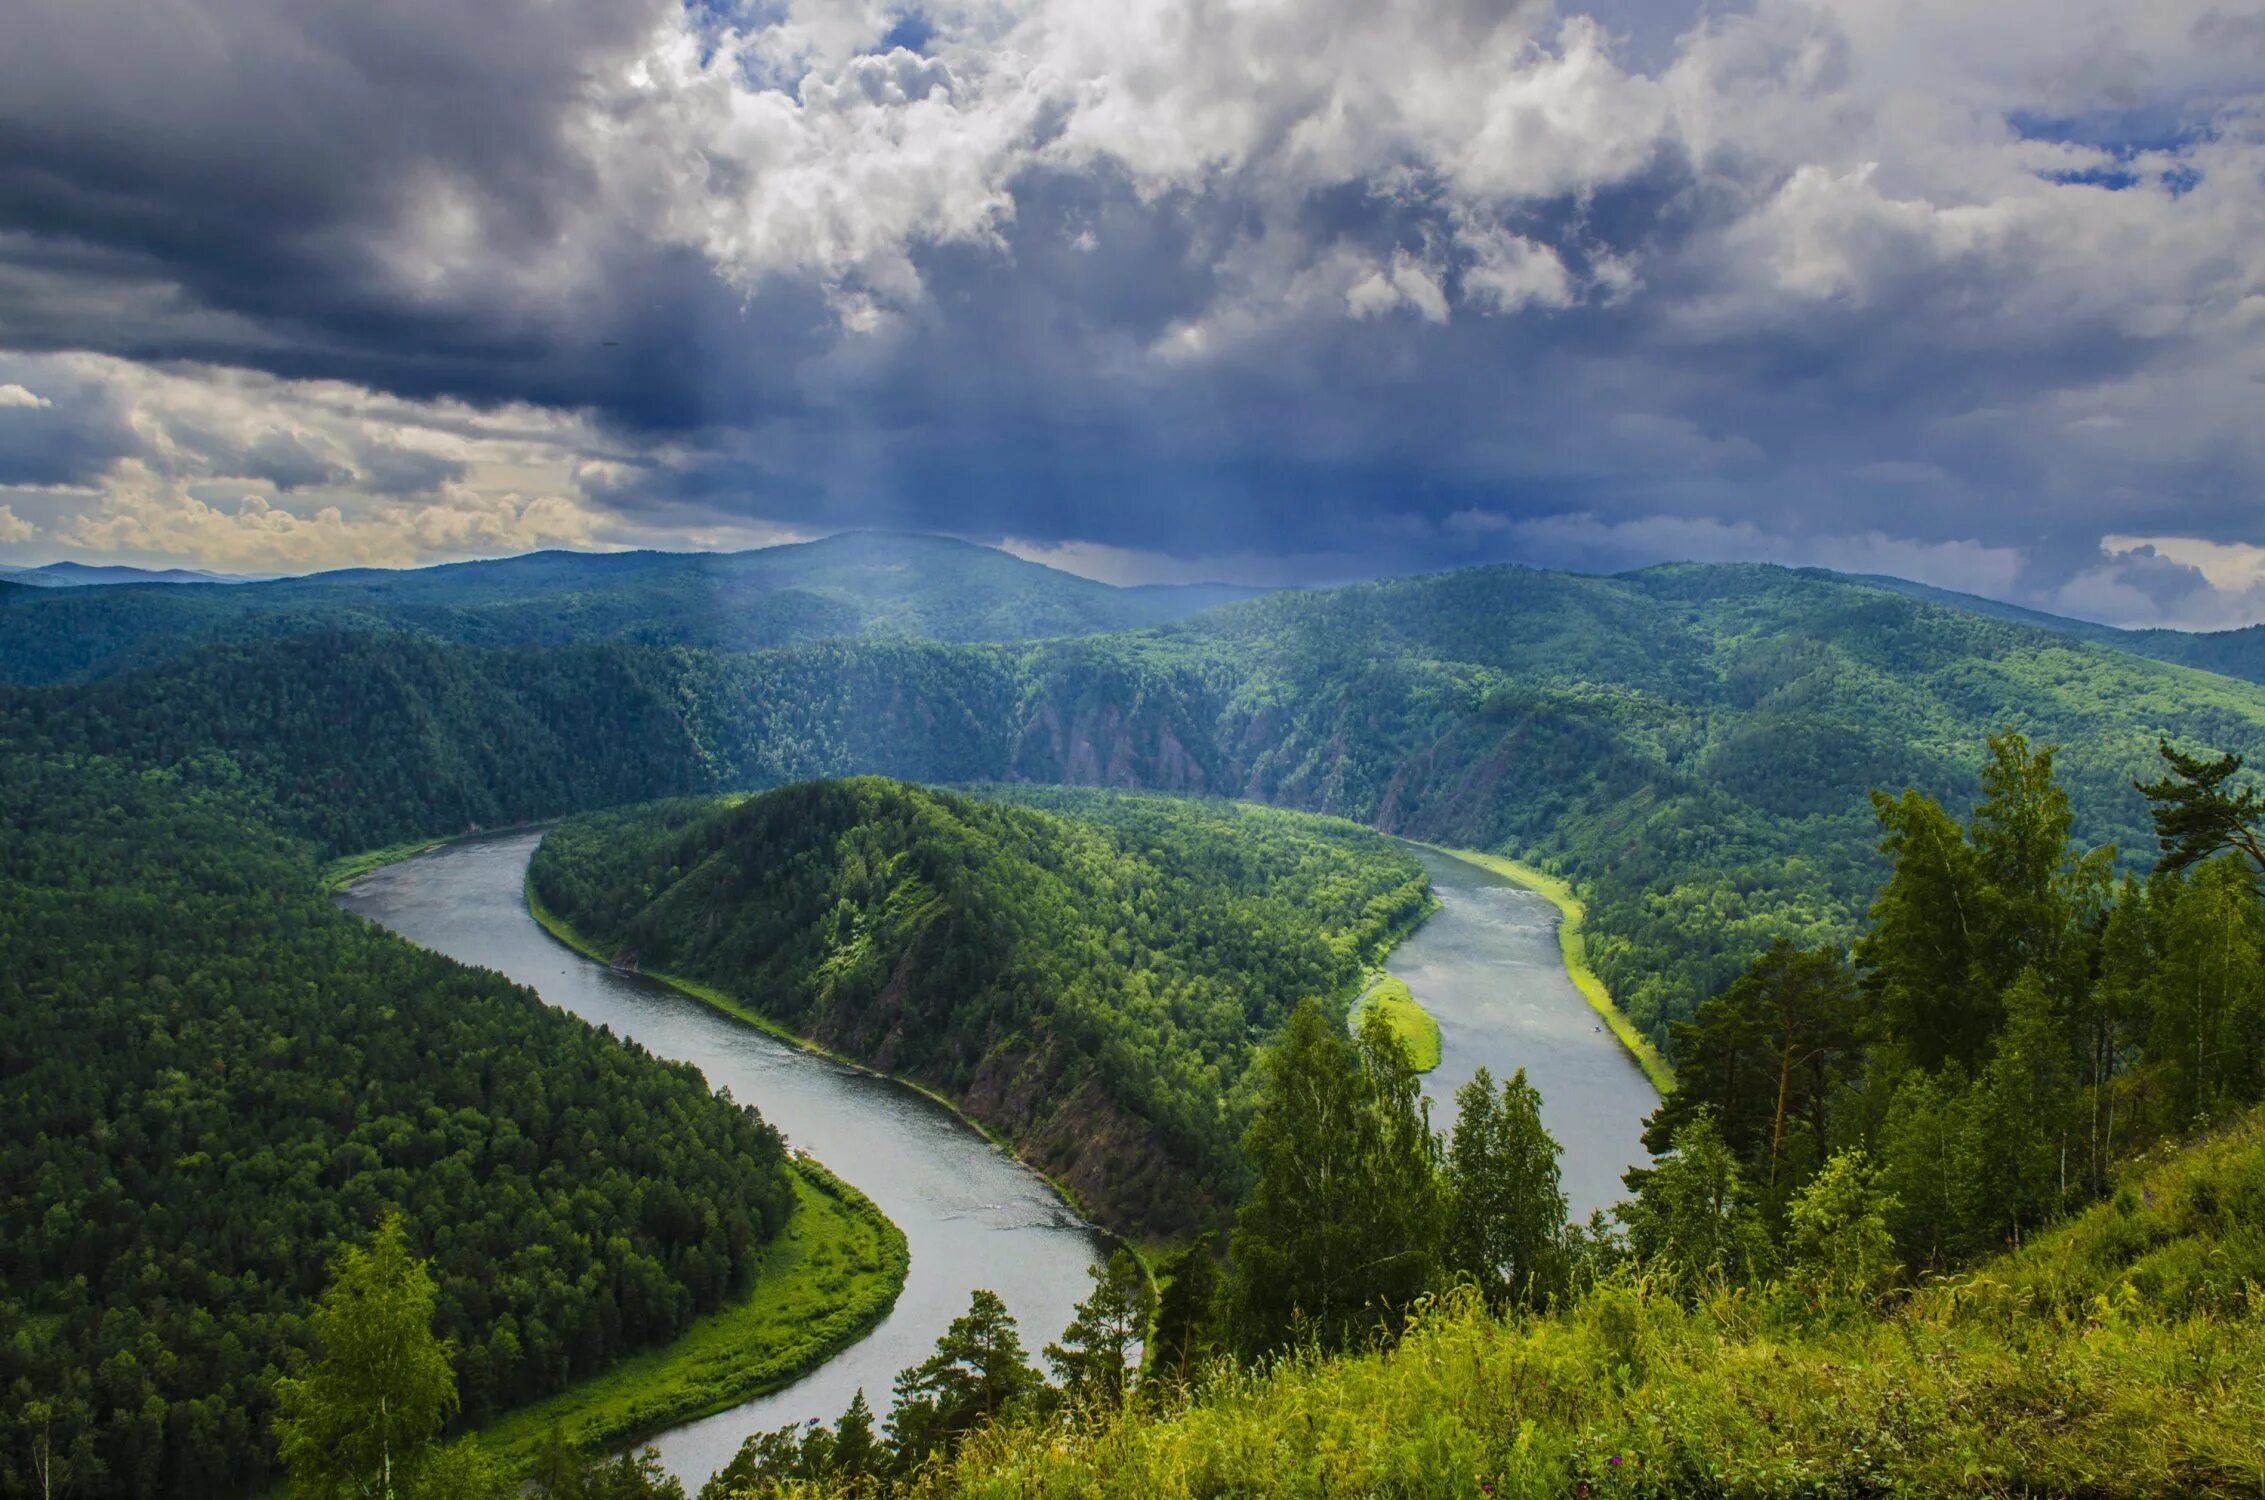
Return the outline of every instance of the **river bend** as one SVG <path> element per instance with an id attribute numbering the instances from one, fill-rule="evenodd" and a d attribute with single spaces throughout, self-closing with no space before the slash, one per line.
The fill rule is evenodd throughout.
<path id="1" fill-rule="evenodd" d="M 923 1359 L 978 1286 L 1003 1296 L 1032 1351 L 1059 1335 L 1104 1244 L 1038 1177 L 941 1107 L 910 1089 L 782 1043 L 655 981 L 611 970 L 553 940 L 525 909 L 524 871 L 541 834 L 515 833 L 455 843 L 369 873 L 339 894 L 340 904 L 421 945 L 528 985 L 548 1001 L 670 1059 L 696 1064 L 710 1083 L 755 1106 L 785 1137 L 868 1195 L 906 1234 L 911 1256 L 906 1286 L 892 1313 L 865 1338 L 786 1389 L 668 1431 L 655 1440 L 667 1468 L 696 1488 L 754 1432 L 839 1414 L 860 1386 L 877 1410 L 885 1410 L 894 1373 Z M 1427 1080 L 1437 1125 L 1452 1125 L 1452 1094 L 1482 1063 L 1501 1077 L 1522 1064 L 1543 1093 L 1545 1122 L 1564 1144 L 1563 1179 L 1576 1218 L 1620 1197 L 1619 1174 L 1642 1157 L 1638 1124 L 1656 1100 L 1642 1074 L 1595 1019 L 1559 964 L 1553 906 L 1490 871 L 1423 850 L 1441 907 L 1388 962 L 1441 1022 L 1443 1063 Z"/>

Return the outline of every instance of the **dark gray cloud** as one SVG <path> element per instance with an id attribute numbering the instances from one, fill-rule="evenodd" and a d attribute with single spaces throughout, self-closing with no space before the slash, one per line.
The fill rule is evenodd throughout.
<path id="1" fill-rule="evenodd" d="M 1378 571 L 1505 555 L 1588 566 L 1717 553 L 1884 567 L 2026 599 L 2167 616 L 2203 610 L 2212 584 L 2143 540 L 2252 541 L 2265 444 L 2257 425 L 2265 211 L 2252 16 L 2224 6 L 1909 5 L 1768 0 L 1727 10 L 1616 1 L 1588 13 L 1522 4 L 931 5 L 911 29 L 891 6 L 680 7 L 668 0 L 29 0 L 0 56 L 0 338 L 46 406 L 0 404 L 0 486 L 93 486 L 105 531 L 39 501 L 43 536 L 197 536 L 211 483 L 250 484 L 261 505 L 230 536 L 281 535 L 328 504 L 353 525 L 397 525 L 412 556 L 510 542 L 549 504 L 592 540 L 895 523 L 1146 557 L 1361 559 Z M 343 419 L 321 381 L 417 409 L 382 433 Z M 510 519 L 421 521 L 415 501 L 443 493 Z M 571 426 L 575 460 L 547 427 L 516 457 L 504 426 Z M 157 526 L 160 505 L 187 507 L 195 527 Z"/>

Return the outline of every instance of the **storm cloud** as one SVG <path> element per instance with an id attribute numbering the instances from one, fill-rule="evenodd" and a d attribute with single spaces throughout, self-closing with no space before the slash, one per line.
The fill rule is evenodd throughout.
<path id="1" fill-rule="evenodd" d="M 1324 579 L 1501 557 L 1590 568 L 1741 556 L 1888 572 L 2105 618 L 2219 625 L 2257 617 L 2244 548 L 2265 542 L 2265 15 L 2254 4 L 1767 0 L 1736 8 L 1311 0 L 722 5 L 650 0 L 27 0 L 0 59 L 0 384 L 0 557 L 106 554 L 250 568 L 417 561 L 544 545 L 733 545 L 871 524 L 955 531 L 1104 576 Z"/>

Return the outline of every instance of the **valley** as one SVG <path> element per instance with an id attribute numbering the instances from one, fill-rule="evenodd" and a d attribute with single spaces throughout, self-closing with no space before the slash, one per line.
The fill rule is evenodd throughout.
<path id="1" fill-rule="evenodd" d="M 547 560 L 470 579 L 299 581 L 309 611 L 149 636 L 158 655 L 1 690 L 11 1083 L 21 1182 L 8 1217 L 13 1453 L 50 1452 L 60 1430 L 90 1495 L 141 1493 L 193 1473 L 248 1494 L 274 1473 L 274 1396 L 312 1356 L 304 1321 L 337 1258 L 394 1211 L 431 1264 L 462 1420 L 511 1465 L 660 1431 L 660 1463 L 693 1485 L 728 1460 L 749 1473 L 751 1434 L 837 1417 L 861 1389 L 877 1412 L 983 1291 L 1037 1344 L 1072 1323 L 1113 1234 L 1148 1246 L 1157 1288 L 1226 1279 L 1153 1335 L 1183 1368 L 1268 1357 L 1305 1326 L 1333 1353 L 1390 1334 L 1414 1295 L 1475 1277 L 1497 1308 L 1589 1305 L 1619 1266 L 1662 1263 L 1660 1163 L 1715 1161 L 1750 1184 L 1708 1275 L 1796 1274 L 1795 1216 L 1824 1169 L 1859 1141 L 1896 1186 L 1884 1222 L 1906 1267 L 1964 1266 L 2106 1193 L 2121 1152 L 2253 1099 L 2256 1026 L 2246 959 L 2195 946 L 2205 929 L 2248 935 L 2249 909 L 2223 874 L 2148 881 L 2158 743 L 2238 747 L 2265 727 L 2265 688 L 1850 580 L 1755 567 L 1669 568 L 1603 579 L 1503 568 L 1246 599 L 1132 629 L 1111 596 L 1069 586 L 1020 600 L 1018 563 L 980 615 L 954 614 L 940 582 L 887 602 L 935 547 L 866 538 L 764 580 L 864 600 L 862 625 L 748 650 L 670 631 L 690 569 Z M 1974 840 L 1931 875 L 1998 924 L 1957 976 L 1922 963 L 1936 917 L 1910 849 Z M 1770 1061 L 1748 1010 L 1810 992 L 1876 1018 Z M 1347 1013 L 1379 972 L 1405 984 L 1439 1038 L 1427 1072 Z M 226 1215 L 223 1258 L 274 1280 L 220 1293 L 205 1266 L 150 1255 L 190 1204 Z M 1319 1222 L 1275 1178 L 1308 1152 L 1349 1152 L 1386 1191 L 1337 1197 Z M 1621 1215 L 1537 1240 L 1466 1225 L 1483 1175 L 1516 1163 L 1523 1223 Z M 805 1149 L 894 1223 L 800 1231 L 812 1181 L 783 1151 Z M 467 1203 L 525 1192 L 547 1205 L 535 1240 L 450 1228 Z M 692 1123 L 699 1195 L 665 1179 L 642 1109 Z M 1358 1101 L 1293 1150 L 1282 1091 L 1297 1068 L 1306 1097 Z M 1342 1264 L 1363 1290 L 1307 1325 L 1307 1264 Z M 1992 844 L 2016 791 L 2066 851 Z M 2084 1127 L 1990 1167 L 1985 1144 L 2065 1115 Z M 2010 1054 L 2050 1061 L 2046 1015 L 2077 1045 L 2021 1102 Z M 1052 617 L 1047 599 L 1085 600 L 1065 635 L 986 639 Z M 206 611 L 266 585 L 164 590 Z M 2041 760 L 1994 731 L 2010 720 L 2059 747 Z M 552 632 L 483 639 L 499 610 Z M 1834 966 L 1853 940 L 1871 991 Z M 1931 1184 L 1931 1162 L 1989 1190 Z"/>

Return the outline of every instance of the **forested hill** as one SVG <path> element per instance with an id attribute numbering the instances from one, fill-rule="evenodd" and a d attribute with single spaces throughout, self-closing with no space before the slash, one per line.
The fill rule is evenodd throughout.
<path id="1" fill-rule="evenodd" d="M 49 682 L 151 666 L 200 645 L 329 631 L 381 632 L 456 644 L 541 645 L 612 641 L 742 650 L 838 636 L 974 641 L 1073 636 L 1159 624 L 1256 591 L 1224 585 L 1117 588 L 983 547 L 942 537 L 852 532 L 819 541 L 733 553 L 546 553 L 410 570 L 356 570 L 218 588 L 135 587 L 0 590 L 0 682 Z"/>
<path id="2" fill-rule="evenodd" d="M 1992 600 L 1881 575 L 1850 575 L 1852 580 L 1959 610 L 2030 625 L 2130 652 L 2254 682 L 2265 682 L 2265 624 L 2213 631 L 2190 631 L 2162 628 L 2122 628 L 2048 614 Z"/>
<path id="3" fill-rule="evenodd" d="M 482 1419 L 675 1337 L 748 1283 L 794 1201 L 779 1137 L 753 1110 L 713 1095 L 694 1068 L 660 1062 L 493 974 L 429 954 L 333 907 L 302 846 L 263 827 L 270 813 L 225 760 L 160 774 L 79 758 L 0 755 L 0 1348 L 0 1494 L 90 1497 L 257 1494 L 274 1476 L 275 1383 L 310 1355 L 309 1315 L 331 1258 L 397 1209 L 438 1283 L 437 1315 L 467 1419 Z"/>
<path id="4" fill-rule="evenodd" d="M 2009 724 L 2059 746 L 2082 840 L 2145 858 L 2152 840 L 2132 779 L 2152 776 L 2159 735 L 2191 748 L 2250 749 L 2265 729 L 2265 689 L 1832 577 L 1765 567 L 1687 565 L 1607 579 L 1505 567 L 1247 600 L 1159 630 L 1032 643 L 817 642 L 745 654 L 611 644 L 496 651 L 337 633 L 208 650 L 162 668 L 82 686 L 0 690 L 0 738 L 164 766 L 222 753 L 330 853 L 635 800 L 867 772 L 925 781 L 1065 782 L 1219 794 L 1326 812 L 1444 843 L 1503 850 L 1555 866 L 1584 887 L 1597 967 L 1631 1014 L 1657 1037 L 1777 936 L 1849 935 L 1880 873 L 1866 792 L 1912 785 L 1963 806 L 1988 732 Z"/>
<path id="5" fill-rule="evenodd" d="M 1300 999 L 1319 998 L 1342 1012 L 1369 964 L 1428 908 L 1422 868 L 1395 844 L 1341 821 L 1224 803 L 1067 790 L 1028 794 L 1025 807 L 864 778 L 786 787 L 743 802 L 681 801 L 572 819 L 550 830 L 529 869 L 533 895 L 587 938 L 648 968 L 713 986 L 779 1024 L 872 1065 L 907 1075 L 946 1095 L 1072 1189 L 1105 1222 L 1122 1231 L 1164 1235 L 1213 1226 L 1241 1189 L 1237 1143 L 1254 1099 L 1254 1054 Z"/>

